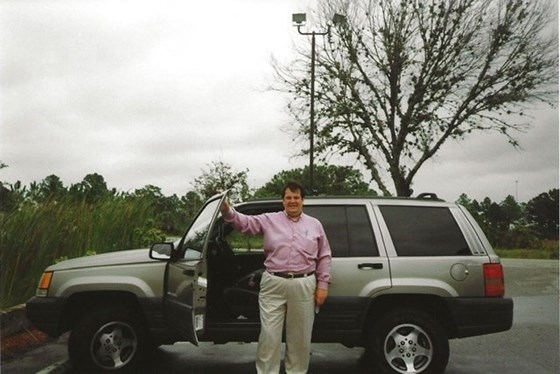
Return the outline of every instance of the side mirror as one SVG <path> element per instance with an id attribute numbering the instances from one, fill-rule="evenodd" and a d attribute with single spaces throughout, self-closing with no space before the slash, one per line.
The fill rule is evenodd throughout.
<path id="1" fill-rule="evenodd" d="M 159 260 L 169 260 L 172 252 L 173 252 L 174 248 L 174 244 L 172 243 L 157 243 L 151 246 L 149 253 L 149 257 L 152 259 Z"/>

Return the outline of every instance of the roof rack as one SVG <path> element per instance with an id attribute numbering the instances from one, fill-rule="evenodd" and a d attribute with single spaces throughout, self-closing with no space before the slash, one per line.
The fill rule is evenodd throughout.
<path id="1" fill-rule="evenodd" d="M 428 193 L 421 193 L 415 198 L 418 199 L 425 200 L 444 201 L 444 200 L 439 198 L 436 193 L 432 193 L 426 192 Z"/>
<path id="2" fill-rule="evenodd" d="M 393 196 L 373 196 L 361 195 L 359 196 L 355 195 L 351 196 L 347 195 L 339 195 L 317 196 L 306 196 L 305 200 L 324 199 L 363 199 L 386 200 L 417 200 L 434 201 L 445 202 L 445 200 L 438 197 L 436 193 L 421 193 L 415 197 Z M 280 203 L 281 199 L 280 197 L 266 197 L 262 198 L 255 198 L 249 200 L 252 202 L 263 202 Z M 249 202 L 248 200 L 243 202 Z"/>

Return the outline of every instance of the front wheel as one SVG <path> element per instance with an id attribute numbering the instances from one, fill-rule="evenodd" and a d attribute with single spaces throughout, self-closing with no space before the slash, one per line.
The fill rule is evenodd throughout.
<path id="1" fill-rule="evenodd" d="M 82 317 L 76 324 L 72 330 L 69 338 L 68 349 L 70 359 L 74 367 L 81 372 L 101 372 L 105 371 L 118 372 L 130 371 L 137 367 L 147 352 L 149 345 L 148 335 L 143 323 L 129 310 L 123 307 L 99 307 Z"/>
<path id="2" fill-rule="evenodd" d="M 406 309 L 397 309 L 387 313 L 377 320 L 370 331 L 367 342 L 366 351 L 370 364 L 375 367 L 374 373 L 397 373 L 401 374 L 410 373 L 442 373 L 447 365 L 449 354 L 449 343 L 446 335 L 440 324 L 428 314 L 422 311 L 417 311 Z"/>

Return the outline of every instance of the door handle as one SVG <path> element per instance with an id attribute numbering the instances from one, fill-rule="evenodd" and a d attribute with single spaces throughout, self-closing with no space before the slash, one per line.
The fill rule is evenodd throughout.
<path id="1" fill-rule="evenodd" d="M 360 263 L 362 264 L 358 264 L 358 268 L 361 269 L 383 269 L 383 264 L 381 263 Z"/>
<path id="2" fill-rule="evenodd" d="M 194 276 L 195 274 L 195 270 L 191 269 L 187 269 L 183 271 L 183 274 L 189 276 Z"/>

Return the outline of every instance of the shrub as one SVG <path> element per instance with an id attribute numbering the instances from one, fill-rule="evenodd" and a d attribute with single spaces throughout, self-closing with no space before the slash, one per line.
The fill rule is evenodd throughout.
<path id="1" fill-rule="evenodd" d="M 559 242 L 560 241 L 556 240 L 545 239 L 540 242 L 540 248 L 548 254 L 550 259 L 559 259 Z"/>

